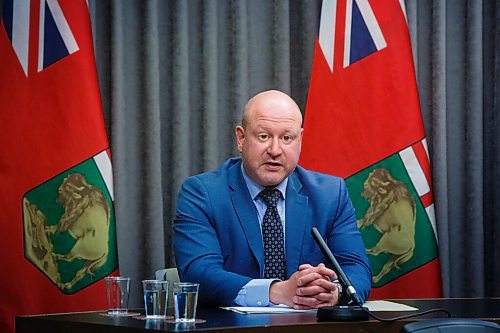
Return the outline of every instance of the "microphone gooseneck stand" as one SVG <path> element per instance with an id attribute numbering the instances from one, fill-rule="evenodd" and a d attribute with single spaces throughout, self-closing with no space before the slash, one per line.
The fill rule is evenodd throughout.
<path id="1" fill-rule="evenodd" d="M 339 305 L 320 308 L 317 311 L 317 317 L 318 321 L 363 321 L 367 320 L 371 317 L 382 322 L 389 322 L 423 315 L 435 312 L 445 312 L 449 318 L 451 313 L 444 309 L 438 308 L 408 315 L 390 318 L 382 318 L 377 316 L 363 306 L 351 282 L 340 266 L 316 227 L 311 228 L 311 234 L 337 275 L 342 288 L 343 292 L 339 301 Z"/>

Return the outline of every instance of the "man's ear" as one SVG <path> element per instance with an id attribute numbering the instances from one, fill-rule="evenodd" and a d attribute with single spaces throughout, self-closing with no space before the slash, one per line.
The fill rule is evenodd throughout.
<path id="1" fill-rule="evenodd" d="M 235 134 L 237 146 L 239 152 L 242 153 L 243 141 L 244 143 L 245 136 L 245 132 L 243 128 L 243 127 L 238 125 L 238 126 L 235 127 Z"/>

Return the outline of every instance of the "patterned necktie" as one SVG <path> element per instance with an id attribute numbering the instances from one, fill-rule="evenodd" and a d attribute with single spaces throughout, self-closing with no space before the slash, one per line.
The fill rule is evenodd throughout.
<path id="1" fill-rule="evenodd" d="M 283 228 L 277 208 L 277 203 L 281 195 L 281 191 L 274 189 L 264 189 L 259 195 L 266 204 L 267 207 L 263 218 L 262 227 L 262 231 L 264 247 L 264 278 L 278 278 L 282 280 L 286 280 L 286 265 L 284 249 L 284 237 Z"/>

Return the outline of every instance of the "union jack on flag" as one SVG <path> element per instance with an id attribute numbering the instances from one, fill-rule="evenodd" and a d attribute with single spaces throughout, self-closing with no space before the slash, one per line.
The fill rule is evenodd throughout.
<path id="1" fill-rule="evenodd" d="M 77 43 L 66 18 L 59 4 L 58 0 L 41 0 L 38 18 L 38 31 L 30 31 L 30 0 L 4 0 L 3 15 L 3 20 L 5 28 L 13 49 L 26 76 L 28 76 L 28 63 L 30 51 L 30 38 L 36 38 L 38 35 L 37 71 L 40 72 L 52 64 L 79 50 Z"/>
<path id="2" fill-rule="evenodd" d="M 347 0 L 345 8 L 344 44 L 343 65 L 344 68 L 372 54 L 385 48 L 387 44 L 378 21 L 368 0 Z M 337 0 L 332 0 L 328 1 L 323 1 L 319 31 L 319 44 L 332 72 L 333 67 L 335 35 L 337 12 Z"/>

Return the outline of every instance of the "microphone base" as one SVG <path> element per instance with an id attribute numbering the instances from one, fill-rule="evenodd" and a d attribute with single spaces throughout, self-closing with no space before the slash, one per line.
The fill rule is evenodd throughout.
<path id="1" fill-rule="evenodd" d="M 361 306 L 355 305 L 350 306 L 335 306 L 319 308 L 317 311 L 317 316 L 318 321 L 365 321 L 369 319 L 368 313 L 363 310 Z"/>

